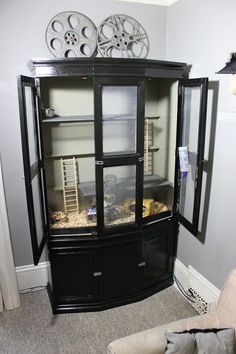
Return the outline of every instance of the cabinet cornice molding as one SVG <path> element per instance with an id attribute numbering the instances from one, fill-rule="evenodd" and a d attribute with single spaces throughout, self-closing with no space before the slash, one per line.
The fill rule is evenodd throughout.
<path id="1" fill-rule="evenodd" d="M 131 2 L 140 3 L 150 5 L 168 6 L 169 6 L 178 1 L 179 0 L 118 0 L 116 1 Z"/>

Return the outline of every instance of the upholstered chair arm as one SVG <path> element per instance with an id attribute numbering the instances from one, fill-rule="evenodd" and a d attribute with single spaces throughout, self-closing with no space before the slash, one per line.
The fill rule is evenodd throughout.
<path id="1" fill-rule="evenodd" d="M 184 319 L 169 323 L 165 325 L 159 326 L 121 338 L 110 343 L 108 347 L 108 354 L 164 354 L 166 346 L 166 342 L 165 333 L 170 332 L 177 331 L 177 332 L 186 330 L 189 322 L 195 318 L 193 317 Z M 201 317 L 200 315 L 195 317 Z"/>

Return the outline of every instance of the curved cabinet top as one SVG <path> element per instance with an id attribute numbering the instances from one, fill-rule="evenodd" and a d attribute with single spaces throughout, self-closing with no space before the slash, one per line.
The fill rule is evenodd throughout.
<path id="1" fill-rule="evenodd" d="M 189 66 L 185 63 L 175 62 L 144 59 L 127 59 L 105 58 L 51 58 L 49 59 L 32 59 L 29 63 L 29 67 L 35 77 L 68 76 L 122 76 L 149 77 L 178 78 L 188 78 Z"/>

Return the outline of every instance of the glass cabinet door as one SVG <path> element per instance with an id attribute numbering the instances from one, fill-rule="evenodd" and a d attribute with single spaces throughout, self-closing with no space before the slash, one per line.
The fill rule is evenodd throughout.
<path id="1" fill-rule="evenodd" d="M 48 200 L 48 211 L 50 223 L 50 233 L 55 235 L 75 233 L 82 234 L 92 234 L 96 229 L 96 204 L 95 181 L 95 159 L 94 136 L 94 94 L 93 79 L 89 77 L 67 76 L 69 77 L 49 77 L 40 79 L 41 102 L 42 112 L 43 152 L 45 160 L 46 184 Z M 54 109 L 51 117 L 47 116 L 48 106 Z"/>
<path id="2" fill-rule="evenodd" d="M 196 236 L 198 232 L 199 213 L 200 203 L 203 167 L 206 115 L 207 91 L 207 79 L 193 79 L 191 80 L 185 80 L 180 82 L 179 89 L 178 115 L 177 142 L 176 184 L 178 187 L 176 190 L 175 199 L 177 215 L 180 222 L 191 232 Z"/>
<path id="3" fill-rule="evenodd" d="M 48 233 L 48 224 L 46 212 L 46 205 L 43 180 L 44 182 L 44 175 L 39 135 L 38 112 L 38 104 L 35 89 L 34 79 L 29 77 L 21 76 L 18 79 L 19 101 L 22 141 L 22 147 L 24 163 L 24 176 L 27 200 L 27 204 L 32 246 L 33 251 L 34 265 L 38 264 L 41 254 L 45 244 Z"/>
<path id="4" fill-rule="evenodd" d="M 136 80 L 129 78 L 100 78 L 95 80 L 96 84 L 95 105 L 95 139 L 96 175 L 97 209 L 98 230 L 102 232 L 112 228 L 125 227 L 126 224 L 136 227 L 141 223 L 142 205 L 142 189 L 138 187 L 142 185 L 143 169 L 139 166 L 143 165 L 143 145 L 142 132 L 144 119 L 143 116 L 143 88 L 141 83 Z"/>

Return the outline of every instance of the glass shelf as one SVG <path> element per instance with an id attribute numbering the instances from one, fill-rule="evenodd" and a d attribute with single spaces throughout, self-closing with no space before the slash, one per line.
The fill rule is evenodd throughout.
<path id="1" fill-rule="evenodd" d="M 83 116 L 57 116 L 50 118 L 43 118 L 42 122 L 45 123 L 56 123 L 85 122 L 94 122 L 94 116 L 92 115 L 85 115 Z M 135 116 L 131 115 L 118 115 L 113 114 L 115 115 L 104 115 L 103 118 L 104 120 L 109 121 L 134 120 L 137 118 Z M 159 116 L 153 116 L 151 117 L 147 117 L 144 119 L 153 120 L 158 119 L 161 117 Z"/>
<path id="2" fill-rule="evenodd" d="M 43 123 L 59 123 L 82 122 L 94 122 L 94 117 L 91 115 L 86 115 L 82 116 L 57 116 L 50 118 L 44 118 L 43 121 L 42 119 Z"/>
<path id="3" fill-rule="evenodd" d="M 96 155 L 93 153 L 74 153 L 76 154 L 60 155 L 47 155 L 43 157 L 46 159 L 54 159 L 69 158 L 73 157 L 78 158 L 94 157 Z"/>
<path id="4" fill-rule="evenodd" d="M 146 116 L 145 119 L 146 120 L 155 120 L 160 119 L 160 116 L 149 116 L 151 117 Z"/>
<path id="5" fill-rule="evenodd" d="M 155 189 L 173 186 L 170 182 L 163 178 L 157 175 L 147 175 L 145 176 L 144 177 L 144 189 L 154 188 Z M 81 192 L 84 197 L 94 196 L 95 194 L 95 182 L 86 182 L 84 183 L 79 183 L 78 186 L 79 191 Z M 133 182 L 132 178 L 129 179 L 130 183 L 130 184 L 127 183 L 127 179 L 123 178 L 119 178 L 118 180 L 117 178 L 117 188 L 121 190 L 125 190 L 123 189 L 129 190 L 131 184 L 132 187 L 133 186 Z"/>

